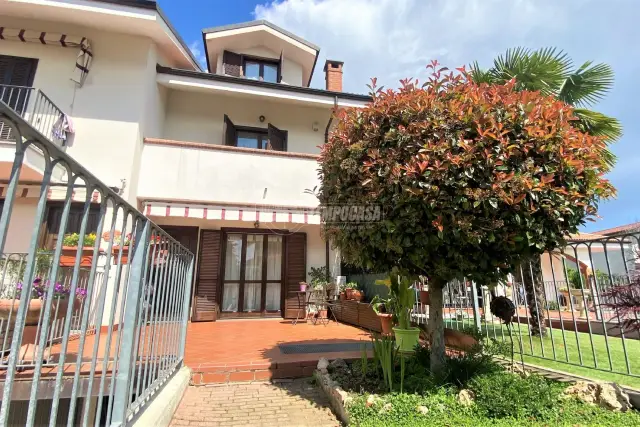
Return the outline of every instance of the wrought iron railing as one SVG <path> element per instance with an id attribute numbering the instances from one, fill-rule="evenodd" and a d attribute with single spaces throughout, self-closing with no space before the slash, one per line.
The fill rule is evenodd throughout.
<path id="1" fill-rule="evenodd" d="M 56 144 L 60 145 L 64 145 L 66 139 L 64 133 L 62 122 L 64 118 L 64 112 L 43 92 L 39 89 L 31 87 L 7 85 L 0 84 L 0 101 L 2 101 L 10 107 L 37 130 Z M 0 123 L 0 141 L 14 141 L 14 137 L 9 126 Z"/>
<path id="2" fill-rule="evenodd" d="M 606 372 L 605 376 L 595 376 L 638 386 L 640 379 L 640 330 L 625 328 L 624 319 L 638 320 L 638 313 L 624 315 L 614 304 L 620 299 L 610 290 L 627 286 L 640 278 L 640 230 L 607 237 L 569 242 L 564 249 L 544 254 L 538 259 L 523 263 L 513 276 L 503 283 L 482 287 L 465 280 L 450 282 L 443 290 L 445 327 L 461 330 L 469 328 L 480 330 L 486 337 L 510 343 L 509 329 L 490 312 L 490 302 L 495 296 L 502 295 L 511 299 L 516 308 L 511 329 L 515 352 L 522 361 L 562 370 L 564 365 L 576 366 L 580 375 L 589 376 L 592 371 Z M 412 315 L 414 322 L 427 323 L 429 307 L 417 302 Z"/>
<path id="3" fill-rule="evenodd" d="M 0 301 L 0 328 L 2 351 L 0 366 L 0 425 L 16 423 L 33 427 L 43 408 L 49 414 L 48 425 L 125 425 L 135 419 L 183 363 L 194 255 L 46 138 L 5 103 L 0 102 L 0 125 L 9 127 L 15 141 L 15 156 L 10 177 L 6 184 L 0 219 L 0 271 L 2 282 Z M 19 180 L 26 148 L 39 150 L 45 160 L 41 182 L 33 192 L 33 176 L 26 183 Z M 45 225 L 58 236 L 51 251 L 43 253 L 39 248 L 42 242 L 41 229 L 46 219 L 51 197 L 59 197 L 63 204 L 60 221 Z M 94 204 L 99 210 L 97 225 L 88 218 L 95 213 Z M 12 254 L 15 247 L 28 248 L 25 254 Z M 73 236 L 81 247 L 67 247 Z M 31 221 L 31 226 L 25 226 L 25 217 Z M 69 177 L 61 182 L 53 177 Z M 26 401 L 29 409 L 22 415 Z"/>

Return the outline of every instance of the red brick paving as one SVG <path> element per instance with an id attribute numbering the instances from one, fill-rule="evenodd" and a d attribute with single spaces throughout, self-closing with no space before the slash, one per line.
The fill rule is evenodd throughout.
<path id="1" fill-rule="evenodd" d="M 348 325 L 331 322 L 327 325 L 300 323 L 292 325 L 290 320 L 276 319 L 262 320 L 227 320 L 211 322 L 190 323 L 188 327 L 185 360 L 186 365 L 193 369 L 192 379 L 195 384 L 244 381 L 262 381 L 274 378 L 294 378 L 311 376 L 320 357 L 349 359 L 360 358 L 361 351 L 297 354 L 282 354 L 277 345 L 283 343 L 325 343 L 370 342 L 370 333 Z"/>

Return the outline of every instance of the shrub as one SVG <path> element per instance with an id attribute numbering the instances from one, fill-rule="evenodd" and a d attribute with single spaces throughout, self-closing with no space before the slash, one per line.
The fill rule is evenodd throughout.
<path id="1" fill-rule="evenodd" d="M 444 364 L 443 286 L 453 279 L 465 277 L 483 284 L 495 283 L 514 271 L 520 261 L 564 245 L 567 236 L 596 214 L 598 203 L 614 194 L 613 186 L 600 174 L 607 169 L 603 156 L 606 145 L 602 139 L 581 132 L 570 126 L 574 116 L 573 108 L 549 96 L 534 92 L 514 90 L 515 81 L 502 85 L 474 84 L 463 70 L 460 74 L 449 73 L 432 63 L 433 74 L 423 86 L 410 79 L 403 80 L 398 91 L 377 89 L 372 84 L 373 102 L 364 108 L 344 110 L 339 113 L 336 128 L 322 148 L 318 197 L 322 205 L 382 206 L 385 210 L 382 220 L 368 222 L 365 227 L 327 221 L 321 223 L 325 237 L 339 248 L 346 262 L 359 267 L 390 271 L 396 266 L 402 275 L 413 278 L 423 274 L 429 276 L 432 356 L 432 370 L 440 369 Z"/>
<path id="2" fill-rule="evenodd" d="M 78 233 L 72 233 L 64 236 L 63 243 L 64 246 L 77 247 L 79 244 L 79 237 L 80 237 Z M 85 234 L 83 241 L 83 247 L 93 247 L 95 243 L 96 239 L 96 233 Z"/>
<path id="3" fill-rule="evenodd" d="M 519 419 L 526 419 L 530 418 L 543 419 L 552 411 L 557 402 L 563 386 L 536 375 L 532 375 L 526 378 L 507 372 L 496 372 L 477 377 L 470 381 L 469 388 L 475 393 L 477 406 L 489 417 L 513 417 Z"/>

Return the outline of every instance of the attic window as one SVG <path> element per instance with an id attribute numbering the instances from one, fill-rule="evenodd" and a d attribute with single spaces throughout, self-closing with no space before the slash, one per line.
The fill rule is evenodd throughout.
<path id="1" fill-rule="evenodd" d="M 279 64 L 275 62 L 245 58 L 244 57 L 243 72 L 244 76 L 250 79 L 270 82 L 274 83 L 278 83 L 278 72 Z"/>

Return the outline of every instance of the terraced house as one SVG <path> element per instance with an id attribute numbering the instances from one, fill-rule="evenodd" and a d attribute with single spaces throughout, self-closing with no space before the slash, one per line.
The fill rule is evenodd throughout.
<path id="1" fill-rule="evenodd" d="M 340 258 L 322 237 L 316 197 L 309 191 L 318 185 L 317 158 L 332 126 L 334 108 L 364 106 L 370 96 L 342 92 L 343 62 L 331 60 L 318 64 L 320 47 L 264 20 L 202 30 L 207 69 L 203 69 L 153 0 L 0 0 L 0 95 L 3 118 L 0 122 L 0 195 L 4 210 L 1 235 L 4 270 L 20 274 L 2 276 L 2 297 L 10 311 L 0 321 L 3 361 L 9 366 L 1 378 L 4 390 L 12 395 L 11 412 L 2 398 L 1 422 L 36 424 L 63 417 L 68 409 L 76 421 L 95 422 L 130 419 L 157 386 L 171 376 L 184 353 L 186 322 L 173 350 L 155 351 L 155 342 L 165 346 L 165 338 L 145 341 L 144 332 L 154 319 L 178 327 L 182 318 L 197 322 L 246 317 L 296 318 L 299 306 L 296 292 L 312 267 L 326 267 L 334 277 L 339 274 Z M 19 297 L 25 265 L 35 278 L 32 293 L 51 274 L 88 294 L 81 307 L 69 304 L 69 316 L 59 316 L 68 306 L 46 298 L 38 319 L 28 323 L 33 301 Z M 137 259 L 136 242 L 147 217 L 151 244 Z M 53 272 L 41 273 L 34 254 L 54 253 Z M 309 87 L 314 73 L 325 73 L 325 89 Z M 75 235 L 77 247 L 64 261 L 68 235 Z M 148 364 L 159 363 L 162 353 L 171 360 L 147 376 Z M 140 320 L 133 336 L 128 335 L 127 324 L 132 315 Z M 45 375 L 57 377 L 56 387 L 38 381 Z M 68 388 L 62 387 L 70 371 L 73 379 Z M 177 267 L 161 271 L 171 258 Z M 134 267 L 147 257 L 147 269 Z M 84 363 L 90 363 L 88 380 L 84 375 Z"/>
<path id="2" fill-rule="evenodd" d="M 317 65 L 319 47 L 264 20 L 202 30 L 208 69 L 202 70 L 184 43 L 152 1 L 59 1 L 47 3 L 3 0 L 1 9 L 0 72 L 3 100 L 59 143 L 60 147 L 197 254 L 192 319 L 198 321 L 214 320 L 218 317 L 269 316 L 295 317 L 296 299 L 293 294 L 311 266 L 326 266 L 335 274 L 340 265 L 337 256 L 321 236 L 316 198 L 306 191 L 317 186 L 316 157 L 329 132 L 333 107 L 363 106 L 370 98 L 342 92 L 343 62 L 330 60 Z M 14 208 L 22 212 L 12 222 L 5 252 L 27 252 L 28 240 L 19 232 L 33 221 L 37 188 L 23 184 L 24 196 Z M 63 192 L 53 190 L 41 239 L 42 247 L 53 247 Z M 24 173 L 39 177 L 44 167 L 36 153 L 29 153 Z M 326 90 L 309 87 L 313 74 L 321 72 L 326 74 Z M 12 148 L 8 142 L 4 164 L 6 182 Z M 80 209 L 84 195 L 76 191 L 77 206 L 72 209 Z M 71 222 L 69 232 L 77 232 L 80 224 Z M 73 129 L 60 130 L 67 118 Z M 12 140 L 7 129 L 3 139 Z"/>

